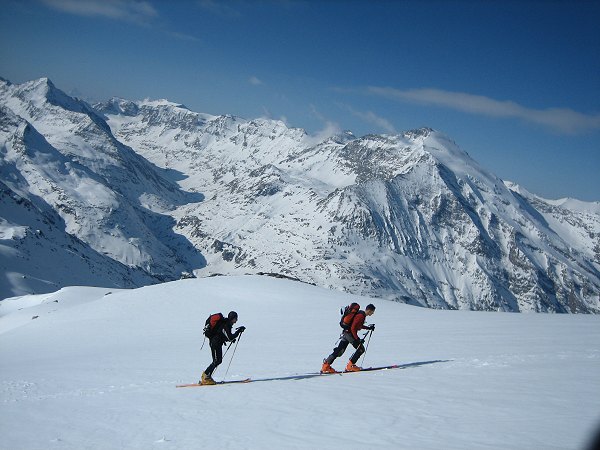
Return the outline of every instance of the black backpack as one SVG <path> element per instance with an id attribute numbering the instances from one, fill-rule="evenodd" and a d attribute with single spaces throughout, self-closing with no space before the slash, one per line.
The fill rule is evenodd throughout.
<path id="1" fill-rule="evenodd" d="M 224 319 L 223 313 L 217 313 L 209 315 L 205 322 L 205 326 L 203 332 L 206 337 L 211 338 L 215 333 L 218 323 Z"/>

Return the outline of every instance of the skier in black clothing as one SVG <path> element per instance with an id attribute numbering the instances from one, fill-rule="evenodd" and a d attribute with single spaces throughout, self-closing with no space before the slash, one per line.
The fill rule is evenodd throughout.
<path id="1" fill-rule="evenodd" d="M 230 311 L 226 319 L 220 313 L 212 315 L 209 319 L 210 323 L 205 335 L 209 338 L 209 342 L 212 354 L 212 362 L 203 373 L 199 384 L 208 385 L 216 384 L 212 378 L 212 374 L 217 367 L 222 363 L 223 356 L 222 347 L 226 342 L 233 342 L 245 329 L 244 325 L 240 327 L 232 334 L 232 327 L 237 322 L 238 314 L 234 311 Z"/>

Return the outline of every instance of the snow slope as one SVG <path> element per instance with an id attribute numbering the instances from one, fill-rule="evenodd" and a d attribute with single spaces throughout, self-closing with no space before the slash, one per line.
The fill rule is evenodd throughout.
<path id="1" fill-rule="evenodd" d="M 184 280 L 131 290 L 114 290 L 71 287 L 46 296 L 28 296 L 0 302 L 0 449 L 160 449 L 223 448 L 564 449 L 582 449 L 600 420 L 600 317 L 593 315 L 545 315 L 433 310 L 345 294 L 287 280 L 250 276 Z M 368 321 L 377 325 L 363 365 L 407 364 L 404 369 L 344 375 L 293 377 L 317 371 L 339 336 L 339 307 L 353 301 L 377 304 L 376 313 Z M 178 383 L 195 382 L 209 362 L 209 350 L 201 350 L 203 321 L 211 312 L 236 310 L 247 329 L 239 343 L 228 379 L 251 377 L 261 382 L 242 385 L 176 389 Z M 216 380 L 223 379 L 232 351 L 215 373 Z M 341 369 L 350 355 L 350 350 L 333 364 Z"/>

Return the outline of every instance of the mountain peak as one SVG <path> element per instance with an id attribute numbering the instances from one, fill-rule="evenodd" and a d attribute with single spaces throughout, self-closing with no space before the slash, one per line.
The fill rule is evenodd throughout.
<path id="1" fill-rule="evenodd" d="M 135 116 L 139 111 L 139 105 L 135 102 L 117 97 L 113 97 L 105 102 L 98 103 L 93 105 L 94 109 L 101 112 L 105 114 L 121 115 L 128 116 Z"/>
<path id="2" fill-rule="evenodd" d="M 59 90 L 50 79 L 46 77 L 44 77 L 34 80 L 18 85 L 24 92 L 34 93 L 45 98 L 55 90 Z"/>
<path id="3" fill-rule="evenodd" d="M 164 99 L 160 99 L 154 100 L 147 98 L 140 102 L 139 103 L 140 106 L 161 107 L 167 107 L 179 109 L 183 109 L 189 111 L 190 111 L 188 107 L 183 104 L 174 102 Z"/>
<path id="4" fill-rule="evenodd" d="M 419 128 L 406 131 L 402 134 L 405 138 L 413 140 L 422 139 L 429 137 L 432 133 L 436 133 L 437 132 L 433 129 L 428 127 L 421 127 L 423 128 Z"/>
<path id="5" fill-rule="evenodd" d="M 74 98 L 68 95 L 56 86 L 47 76 L 18 85 L 12 85 L 16 95 L 23 100 L 29 102 L 37 107 L 41 107 L 46 103 L 75 112 L 82 113 L 89 113 L 89 109 L 83 101 Z"/>

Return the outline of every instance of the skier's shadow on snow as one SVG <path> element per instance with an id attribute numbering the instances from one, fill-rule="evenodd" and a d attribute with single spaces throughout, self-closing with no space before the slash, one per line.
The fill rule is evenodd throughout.
<path id="1" fill-rule="evenodd" d="M 319 373 L 310 373 L 306 374 L 301 374 L 286 376 L 279 377 L 265 378 L 252 379 L 252 382 L 273 381 L 301 380 L 324 376 L 323 374 Z M 452 360 L 433 360 L 429 361 L 426 361 L 401 364 L 396 367 L 385 369 L 386 370 L 393 370 L 404 369 L 426 365 L 438 363 L 448 362 Z M 325 376 L 336 375 L 334 374 L 326 374 Z"/>

